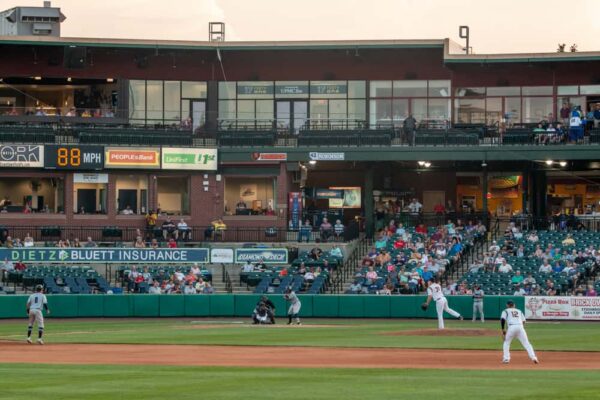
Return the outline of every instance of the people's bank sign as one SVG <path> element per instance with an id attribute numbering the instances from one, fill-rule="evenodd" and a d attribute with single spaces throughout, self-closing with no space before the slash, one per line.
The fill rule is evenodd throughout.
<path id="1" fill-rule="evenodd" d="M 288 264 L 288 252 L 287 248 L 266 248 L 260 249 L 240 248 L 235 251 L 235 263 L 257 262 L 261 260 L 266 264 Z"/>

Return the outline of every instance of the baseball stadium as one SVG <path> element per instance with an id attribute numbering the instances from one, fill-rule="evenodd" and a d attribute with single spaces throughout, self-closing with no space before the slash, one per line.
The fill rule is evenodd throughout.
<path id="1" fill-rule="evenodd" d="M 206 41 L 66 37 L 60 33 L 67 16 L 46 0 L 41 6 L 15 6 L 0 13 L 0 399 L 379 399 L 383 398 L 498 399 L 600 399 L 600 52 L 560 48 L 557 52 L 476 54 L 471 51 L 469 26 L 459 26 L 460 44 L 450 39 L 259 41 L 229 41 L 224 22 L 210 22 Z"/>

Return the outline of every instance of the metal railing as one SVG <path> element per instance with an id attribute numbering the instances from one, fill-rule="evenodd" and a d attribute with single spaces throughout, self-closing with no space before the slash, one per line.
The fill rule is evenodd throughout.
<path id="1" fill-rule="evenodd" d="M 221 264 L 222 270 L 222 282 L 225 283 L 225 289 L 227 293 L 232 293 L 233 291 L 233 287 L 231 279 L 229 273 L 226 268 L 225 264 Z"/>
<path id="2" fill-rule="evenodd" d="M 335 270 L 335 275 L 331 280 L 330 290 L 332 294 L 336 294 L 343 293 L 345 289 L 344 284 L 351 275 L 355 273 L 355 270 L 364 254 L 366 254 L 373 242 L 367 238 L 361 238 L 358 242 L 353 250 L 343 263 Z"/>

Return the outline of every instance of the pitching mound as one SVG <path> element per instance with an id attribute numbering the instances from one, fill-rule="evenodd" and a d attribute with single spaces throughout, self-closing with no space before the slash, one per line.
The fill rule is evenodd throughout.
<path id="1" fill-rule="evenodd" d="M 383 335 L 396 336 L 441 336 L 446 337 L 451 336 L 468 337 L 493 336 L 497 336 L 500 334 L 495 331 L 487 329 L 446 329 L 442 330 L 436 329 L 418 329 L 414 330 L 408 330 L 392 332 L 387 332 Z"/>

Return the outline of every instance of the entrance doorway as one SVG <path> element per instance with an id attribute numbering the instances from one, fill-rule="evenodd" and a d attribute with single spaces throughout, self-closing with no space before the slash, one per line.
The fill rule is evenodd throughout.
<path id="1" fill-rule="evenodd" d="M 276 116 L 278 128 L 297 135 L 304 124 L 305 124 L 308 118 L 308 102 L 304 100 L 280 100 L 276 102 Z"/>

